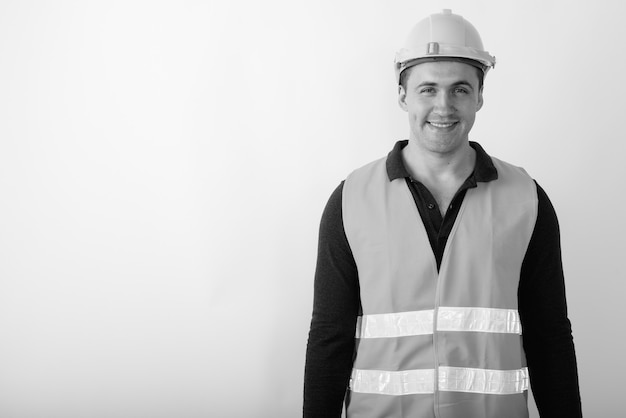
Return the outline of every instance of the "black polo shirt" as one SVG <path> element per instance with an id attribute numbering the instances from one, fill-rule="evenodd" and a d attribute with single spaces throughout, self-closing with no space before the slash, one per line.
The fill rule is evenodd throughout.
<path id="1" fill-rule="evenodd" d="M 497 171 L 491 159 L 480 145 L 475 142 L 470 142 L 470 146 L 476 151 L 476 157 L 474 170 L 457 191 L 445 213 L 445 217 L 441 215 L 441 211 L 434 197 L 424 184 L 412 178 L 407 170 L 402 157 L 402 149 L 408 144 L 408 140 L 396 142 L 393 149 L 388 155 L 386 162 L 387 173 L 390 181 L 402 178 L 406 180 L 426 229 L 433 252 L 439 269 L 448 237 L 453 226 L 464 198 L 468 189 L 477 187 L 477 182 L 489 182 L 498 178 Z"/>

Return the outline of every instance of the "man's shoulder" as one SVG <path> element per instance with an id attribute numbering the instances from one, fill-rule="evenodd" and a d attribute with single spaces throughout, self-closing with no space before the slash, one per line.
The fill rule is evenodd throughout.
<path id="1" fill-rule="evenodd" d="M 363 165 L 353 170 L 347 175 L 346 179 L 342 180 L 332 193 L 328 201 L 328 205 L 335 206 L 340 205 L 342 201 L 344 190 L 347 182 L 349 188 L 350 186 L 356 179 L 363 179 L 373 174 L 373 172 L 380 171 L 381 166 L 384 168 L 386 157 L 381 157 Z"/>
<path id="2" fill-rule="evenodd" d="M 402 149 L 408 144 L 408 140 L 398 140 L 394 145 L 391 151 L 385 156 L 374 160 L 352 171 L 351 175 L 366 175 L 373 172 L 380 173 L 391 180 L 393 179 L 407 176 L 406 170 L 402 158 Z"/>
<path id="3" fill-rule="evenodd" d="M 385 167 L 385 162 L 386 164 L 387 157 L 385 156 L 372 161 L 357 168 L 352 171 L 348 176 L 346 180 L 352 176 L 357 175 L 364 175 L 380 169 Z"/>
<path id="4" fill-rule="evenodd" d="M 505 175 L 516 175 L 521 177 L 527 180 L 532 180 L 532 178 L 525 169 L 521 166 L 505 161 L 493 156 L 489 156 L 492 162 L 498 173 L 498 176 Z"/>

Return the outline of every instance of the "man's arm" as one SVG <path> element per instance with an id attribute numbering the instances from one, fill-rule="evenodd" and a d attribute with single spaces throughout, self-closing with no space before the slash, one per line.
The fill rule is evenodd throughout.
<path id="1" fill-rule="evenodd" d="M 570 322 L 568 318 L 561 255 L 559 227 L 555 211 L 545 191 L 537 184 L 538 200 L 538 213 L 537 220 L 522 267 L 519 294 L 519 307 L 523 330 L 523 341 L 529 369 L 533 393 L 541 418 L 554 417 L 565 418 L 582 417 L 576 360 Z"/>
<path id="2" fill-rule="evenodd" d="M 343 228 L 342 211 L 342 182 L 331 196 L 323 214 L 319 234 L 318 256 L 315 275 L 313 312 L 307 348 L 304 384 L 304 418 L 320 417 L 330 418 L 341 416 L 342 405 L 352 367 L 355 338 L 356 319 L 359 309 L 359 294 L 357 268 Z"/>

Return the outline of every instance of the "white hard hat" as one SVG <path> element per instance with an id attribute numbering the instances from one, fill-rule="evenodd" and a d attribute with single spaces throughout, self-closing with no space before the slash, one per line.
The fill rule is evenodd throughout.
<path id="1" fill-rule="evenodd" d="M 495 67 L 495 57 L 485 51 L 479 34 L 475 27 L 461 16 L 452 13 L 450 9 L 445 9 L 440 13 L 433 14 L 417 23 L 407 37 L 404 48 L 400 49 L 396 54 L 394 64 L 397 82 L 399 83 L 401 73 L 407 68 L 425 61 L 450 60 L 461 61 L 482 69 L 485 75 L 490 68 Z"/>

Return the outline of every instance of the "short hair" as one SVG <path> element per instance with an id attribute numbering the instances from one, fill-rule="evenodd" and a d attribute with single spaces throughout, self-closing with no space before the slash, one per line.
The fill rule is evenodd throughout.
<path id="1" fill-rule="evenodd" d="M 399 85 L 403 87 L 406 92 L 406 82 L 410 73 L 410 70 L 416 66 L 412 66 L 403 70 L 400 74 L 399 81 Z M 484 72 L 480 69 L 476 67 L 472 67 L 475 69 L 477 75 L 479 86 L 479 90 L 480 92 L 483 88 L 484 82 L 484 76 L 485 76 Z"/>

